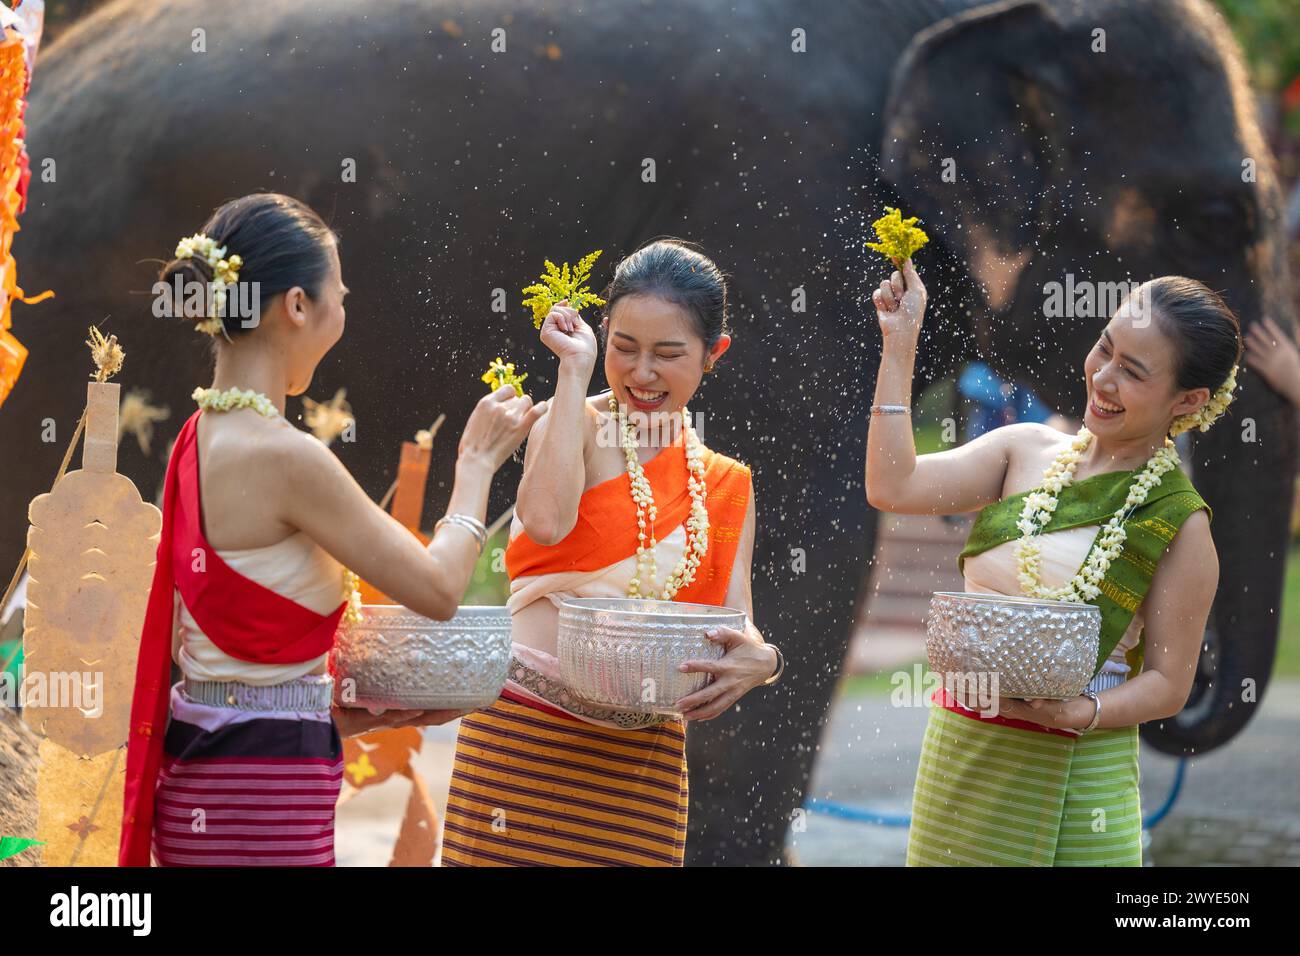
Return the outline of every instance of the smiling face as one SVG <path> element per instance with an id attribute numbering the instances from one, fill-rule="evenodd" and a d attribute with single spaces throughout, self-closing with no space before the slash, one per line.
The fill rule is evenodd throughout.
<path id="1" fill-rule="evenodd" d="M 315 299 L 309 298 L 301 288 L 287 290 L 282 301 L 289 322 L 285 329 L 290 333 L 288 395 L 301 395 L 309 387 L 316 368 L 323 357 L 340 340 L 345 324 L 344 298 L 349 291 L 342 281 L 340 261 L 336 244 L 331 243 L 329 251 L 330 266 Z"/>
<path id="2" fill-rule="evenodd" d="M 730 337 L 724 334 L 711 350 L 707 349 L 696 323 L 686 309 L 666 299 L 650 294 L 636 294 L 618 298 L 605 322 L 606 337 L 605 374 L 616 400 L 630 411 L 648 415 L 677 412 L 690 401 L 701 381 L 706 365 L 712 365 L 730 345 Z"/>
<path id="3" fill-rule="evenodd" d="M 1114 440 L 1150 440 L 1165 435 L 1173 418 L 1192 412 L 1208 401 L 1209 391 L 1205 388 L 1182 390 L 1177 387 L 1177 345 L 1151 316 L 1135 316 L 1127 301 L 1112 317 L 1085 360 L 1085 380 L 1088 400 L 1083 422 L 1092 433 Z"/>

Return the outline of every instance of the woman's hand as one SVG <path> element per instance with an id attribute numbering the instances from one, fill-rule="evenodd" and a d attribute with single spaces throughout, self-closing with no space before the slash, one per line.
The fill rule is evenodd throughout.
<path id="1" fill-rule="evenodd" d="M 1300 407 L 1300 350 L 1292 339 L 1270 318 L 1265 317 L 1247 330 L 1245 359 L 1247 364 L 1264 378 L 1270 386 L 1290 400 L 1294 406 Z"/>
<path id="2" fill-rule="evenodd" d="M 683 721 L 711 719 L 718 716 L 752 688 L 763 683 L 774 673 L 777 665 L 777 653 L 765 643 L 760 632 L 747 619 L 745 632 L 729 627 L 719 627 L 706 632 L 709 639 L 724 646 L 727 650 L 719 661 L 691 660 L 678 666 L 683 673 L 700 672 L 712 675 L 712 680 L 702 688 L 676 702 L 676 707 L 682 714 Z"/>
<path id="3" fill-rule="evenodd" d="M 379 730 L 403 727 L 415 727 L 444 724 L 472 712 L 472 710 L 388 710 L 374 713 L 364 708 L 344 708 L 333 705 L 330 711 L 342 738 L 353 737 Z"/>
<path id="4" fill-rule="evenodd" d="M 1090 698 L 1079 696 L 1062 700 L 1050 699 L 1022 699 L 999 696 L 994 707 L 983 708 L 979 700 L 964 700 L 954 693 L 961 705 L 984 716 L 1005 718 L 1030 722 L 1053 729 L 1080 731 L 1091 722 L 1095 705 Z"/>
<path id="5" fill-rule="evenodd" d="M 504 385 L 480 399 L 469 419 L 460 439 L 458 455 L 464 460 L 475 459 L 486 462 L 494 473 L 515 452 L 534 424 L 548 409 L 546 400 L 534 405 L 529 395 L 518 396 L 513 385 Z"/>
<path id="6" fill-rule="evenodd" d="M 589 373 L 594 369 L 598 350 L 594 332 L 577 311 L 567 305 L 567 299 L 550 309 L 541 329 L 541 341 L 559 357 L 562 366 L 573 366 Z"/>
<path id="7" fill-rule="evenodd" d="M 893 339 L 904 341 L 909 344 L 915 344 L 918 339 L 927 300 L 926 290 L 914 268 L 912 260 L 908 259 L 902 265 L 902 272 L 896 271 L 873 292 L 872 300 L 877 310 L 877 317 L 886 340 Z"/>

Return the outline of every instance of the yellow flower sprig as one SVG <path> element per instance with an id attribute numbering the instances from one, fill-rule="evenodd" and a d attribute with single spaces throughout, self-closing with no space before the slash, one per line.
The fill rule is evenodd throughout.
<path id="1" fill-rule="evenodd" d="M 580 310 L 588 305 L 604 305 L 605 301 L 591 292 L 587 285 L 594 262 L 602 254 L 602 250 L 597 250 L 582 258 L 572 270 L 567 262 L 559 269 L 548 259 L 544 262 L 546 270 L 537 283 L 525 287 L 522 291 L 527 297 L 522 304 L 532 309 L 535 328 L 540 328 L 551 308 L 562 301 L 567 300 L 570 307 Z"/>
<path id="2" fill-rule="evenodd" d="M 886 206 L 886 215 L 873 222 L 872 226 L 880 242 L 866 242 L 867 247 L 884 255 L 896 265 L 901 265 L 930 240 L 926 233 L 915 225 L 919 221 L 917 217 L 903 218 L 899 209 Z"/>
<path id="3" fill-rule="evenodd" d="M 483 382 L 487 383 L 491 391 L 495 391 L 505 385 L 512 385 L 519 396 L 523 396 L 522 382 L 528 377 L 527 373 L 520 375 L 516 374 L 514 363 L 504 363 L 502 358 L 498 357 L 494 362 L 490 363 L 488 370 L 481 378 Z"/>

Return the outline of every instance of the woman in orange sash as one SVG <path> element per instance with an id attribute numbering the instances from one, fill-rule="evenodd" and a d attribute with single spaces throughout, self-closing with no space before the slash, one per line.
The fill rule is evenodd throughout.
<path id="1" fill-rule="evenodd" d="M 445 822 L 444 865 L 682 865 L 689 803 L 684 723 L 716 717 L 751 688 L 777 679 L 784 661 L 753 625 L 750 583 L 755 514 L 749 467 L 701 445 L 686 405 L 728 346 L 725 282 L 713 262 L 680 242 L 658 240 L 620 262 L 606 296 L 601 336 L 608 340 L 604 368 L 610 392 L 586 396 L 598 352 L 595 334 L 575 310 L 562 303 L 548 314 L 540 337 L 561 358 L 555 395 L 530 436 L 506 561 L 511 583 L 513 654 L 508 685 L 493 707 L 462 719 Z M 682 670 L 709 673 L 711 682 L 676 703 L 682 718 L 623 711 L 581 700 L 563 684 L 556 659 L 558 605 L 566 597 L 657 598 L 738 608 L 749 616 L 745 632 L 720 627 L 709 636 L 727 649 L 721 660 L 688 662 Z"/>
<path id="2" fill-rule="evenodd" d="M 340 738 L 378 727 L 440 723 L 457 716 L 451 711 L 391 711 L 381 716 L 334 708 L 326 655 L 356 584 L 349 568 L 401 603 L 432 618 L 449 619 L 455 612 L 485 538 L 483 523 L 491 479 L 544 409 L 506 386 L 482 399 L 464 428 L 448 514 L 428 547 L 368 498 L 328 447 L 284 419 L 285 396 L 305 393 L 318 363 L 344 332 L 344 294 L 336 237 L 311 209 L 286 196 L 259 193 L 229 202 L 216 211 L 200 233 L 181 240 L 155 288 L 159 305 L 171 304 L 212 339 L 216 359 L 213 387 L 193 392 L 199 407 L 184 424 L 168 463 L 156 566 L 141 640 L 131 715 L 119 863 L 124 866 L 173 865 L 332 865 L 334 809 L 342 778 Z M 173 656 L 184 677 L 170 687 Z"/>

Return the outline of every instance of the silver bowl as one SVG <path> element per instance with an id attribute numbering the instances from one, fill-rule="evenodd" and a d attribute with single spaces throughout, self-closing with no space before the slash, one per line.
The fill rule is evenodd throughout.
<path id="1" fill-rule="evenodd" d="M 1090 604 L 968 592 L 937 592 L 932 596 L 926 634 L 927 654 L 932 671 L 944 675 L 997 675 L 996 693 L 1005 697 L 1064 699 L 1079 695 L 1087 686 L 1096 667 L 1101 625 L 1100 609 Z"/>
<path id="2" fill-rule="evenodd" d="M 510 614 L 504 606 L 462 606 L 450 621 L 435 621 L 399 605 L 362 605 L 363 621 L 338 628 L 329 666 L 335 678 L 335 696 L 340 706 L 379 709 L 472 709 L 490 705 L 498 697 L 506 682 L 511 652 Z"/>
<path id="3" fill-rule="evenodd" d="M 614 599 L 574 598 L 563 600 L 559 610 L 557 653 L 562 680 L 578 697 L 622 710 L 658 714 L 676 714 L 675 701 L 705 686 L 710 676 L 704 673 L 679 673 L 677 666 L 686 660 L 720 660 L 725 650 L 707 638 L 705 631 L 721 625 L 744 630 L 746 613 L 728 608 L 672 601 L 623 598 Z"/>

